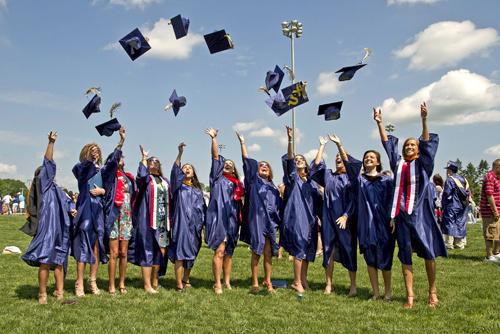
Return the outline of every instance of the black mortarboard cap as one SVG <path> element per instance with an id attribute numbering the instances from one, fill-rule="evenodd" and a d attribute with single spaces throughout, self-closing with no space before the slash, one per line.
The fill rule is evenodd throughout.
<path id="1" fill-rule="evenodd" d="M 460 168 L 459 163 L 458 163 L 454 161 L 448 161 L 446 166 L 445 169 L 450 169 L 453 173 L 457 173 L 459 168 Z"/>
<path id="2" fill-rule="evenodd" d="M 100 124 L 96 126 L 96 130 L 98 131 L 101 136 L 105 136 L 110 137 L 114 132 L 120 130 L 121 126 L 117 119 L 115 118 L 114 118 L 104 123 Z"/>
<path id="3" fill-rule="evenodd" d="M 187 35 L 190 22 L 188 18 L 185 18 L 180 15 L 176 15 L 178 16 L 173 17 L 170 21 L 172 25 L 176 39 L 179 39 Z"/>
<path id="4" fill-rule="evenodd" d="M 352 79 L 356 71 L 357 71 L 368 64 L 360 64 L 352 66 L 344 67 L 334 73 L 341 73 L 341 75 L 339 77 L 339 81 L 344 81 Z"/>
<path id="5" fill-rule="evenodd" d="M 211 54 L 223 51 L 228 49 L 232 49 L 234 46 L 231 38 L 224 30 L 220 30 L 209 34 L 204 35 L 204 38 L 207 45 Z"/>
<path id="6" fill-rule="evenodd" d="M 291 109 L 284 97 L 282 91 L 278 91 L 277 95 L 271 96 L 265 101 L 268 106 L 274 111 L 277 116 L 281 116 L 282 115 Z"/>
<path id="7" fill-rule="evenodd" d="M 149 44 L 137 27 L 131 32 L 120 40 L 119 42 L 129 56 L 133 61 L 151 49 Z"/>
<path id="8" fill-rule="evenodd" d="M 86 118 L 88 119 L 92 113 L 96 113 L 100 112 L 100 107 L 101 99 L 99 95 L 95 94 L 82 111 Z"/>
<path id="9" fill-rule="evenodd" d="M 272 88 L 277 93 L 279 89 L 281 84 L 284 77 L 284 73 L 278 65 L 276 65 L 274 71 L 268 71 L 266 75 L 265 83 L 266 87 L 268 90 Z"/>
<path id="10" fill-rule="evenodd" d="M 178 113 L 180 109 L 180 108 L 185 106 L 187 102 L 186 98 L 183 96 L 178 96 L 175 89 L 174 90 L 169 99 L 170 103 L 172 104 L 172 108 L 174 112 L 174 114 L 176 117 Z"/>
<path id="11" fill-rule="evenodd" d="M 335 120 L 339 119 L 341 115 L 340 116 L 340 111 L 342 107 L 343 101 L 337 101 L 339 102 L 335 102 L 321 105 L 318 108 L 318 115 L 324 115 L 324 117 L 326 121 Z"/>

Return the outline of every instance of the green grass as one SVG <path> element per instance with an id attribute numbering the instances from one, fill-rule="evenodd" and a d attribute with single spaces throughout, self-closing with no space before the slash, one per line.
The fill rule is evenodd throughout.
<path id="1" fill-rule="evenodd" d="M 322 295 L 324 272 L 319 261 L 311 265 L 309 277 L 313 291 L 306 293 L 304 300 L 299 301 L 291 290 L 280 289 L 275 295 L 249 295 L 250 253 L 244 244 L 240 244 L 235 252 L 233 274 L 233 290 L 216 297 L 212 291 L 211 258 L 212 252 L 203 246 L 192 273 L 193 288 L 182 294 L 176 293 L 171 263 L 166 276 L 159 281 L 165 288 L 157 295 L 144 295 L 142 288 L 142 281 L 138 267 L 129 265 L 127 282 L 129 294 L 113 297 L 105 293 L 100 296 L 87 296 L 74 305 L 60 305 L 49 296 L 49 305 L 37 306 L 37 269 L 28 266 L 16 255 L 0 255 L 0 333 L 18 333 L 45 332 L 56 333 L 91 332 L 127 332 L 244 333 L 270 333 L 291 332 L 296 333 L 359 332 L 478 333 L 500 333 L 500 309 L 499 304 L 500 266 L 482 263 L 484 243 L 481 234 L 480 224 L 469 225 L 468 246 L 464 251 L 451 251 L 449 258 L 437 260 L 440 305 L 435 311 L 426 307 L 427 285 L 423 261 L 414 257 L 416 305 L 413 310 L 403 310 L 404 290 L 399 260 L 395 257 L 393 277 L 394 300 L 390 302 L 369 301 L 369 283 L 363 258 L 358 257 L 358 298 L 345 298 L 348 290 L 348 277 L 345 269 L 337 264 L 334 273 L 335 292 L 330 296 Z M 0 247 L 16 245 L 25 251 L 31 239 L 17 229 L 24 223 L 22 217 L 10 217 L 0 216 Z M 291 262 L 274 259 L 273 278 L 290 280 L 292 273 Z M 75 261 L 71 258 L 65 288 L 67 297 L 72 299 L 75 274 Z M 107 266 L 101 266 L 98 283 L 103 290 L 107 285 Z M 53 278 L 51 277 L 49 293 L 53 291 Z"/>

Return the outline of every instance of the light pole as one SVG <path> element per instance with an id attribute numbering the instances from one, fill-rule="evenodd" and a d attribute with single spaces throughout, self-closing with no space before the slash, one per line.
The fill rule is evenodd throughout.
<path id="1" fill-rule="evenodd" d="M 282 32 L 284 36 L 290 38 L 291 44 L 291 62 L 292 72 L 291 77 L 292 85 L 295 81 L 295 75 L 294 52 L 294 39 L 302 36 L 303 31 L 303 27 L 302 23 L 297 20 L 291 20 L 290 22 L 286 21 L 281 23 L 282 28 Z M 292 108 L 292 128 L 293 132 L 292 141 L 292 150 L 295 155 L 295 110 L 296 109 Z"/>

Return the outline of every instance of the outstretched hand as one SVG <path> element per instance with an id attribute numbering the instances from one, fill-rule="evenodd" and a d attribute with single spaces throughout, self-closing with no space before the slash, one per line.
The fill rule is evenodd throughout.
<path id="1" fill-rule="evenodd" d="M 121 140 L 124 141 L 126 136 L 125 135 L 125 128 L 123 127 L 122 126 L 119 130 L 119 135 Z"/>
<path id="2" fill-rule="evenodd" d="M 146 151 L 142 145 L 138 145 L 140 146 L 140 149 L 142 157 L 143 160 L 147 160 L 149 153 L 149 151 Z"/>
<path id="3" fill-rule="evenodd" d="M 382 110 L 380 109 L 373 108 L 373 118 L 377 123 L 381 123 L 382 121 Z"/>
<path id="4" fill-rule="evenodd" d="M 326 137 L 321 136 L 320 135 L 319 140 L 320 145 L 326 145 L 328 141 L 328 138 Z"/>
<path id="5" fill-rule="evenodd" d="M 245 143 L 245 139 L 239 132 L 235 132 L 238 139 L 240 143 L 240 144 L 244 144 Z"/>
<path id="6" fill-rule="evenodd" d="M 293 129 L 291 127 L 287 126 L 286 127 L 287 131 L 287 135 L 290 140 L 293 136 Z"/>
<path id="7" fill-rule="evenodd" d="M 178 151 L 181 155 L 183 153 L 184 147 L 187 145 L 183 142 L 181 142 L 178 146 Z"/>
<path id="8" fill-rule="evenodd" d="M 336 144 L 336 145 L 340 146 L 341 144 L 341 140 L 338 136 L 333 133 L 328 135 L 330 140 Z"/>
<path id="9" fill-rule="evenodd" d="M 213 128 L 207 128 L 205 131 L 212 139 L 216 138 L 218 134 L 218 130 Z"/>
<path id="10" fill-rule="evenodd" d="M 420 109 L 421 117 L 422 119 L 426 119 L 428 115 L 428 109 L 425 101 L 420 105 Z"/>
<path id="11" fill-rule="evenodd" d="M 48 135 L 48 139 L 49 143 L 54 143 L 56 141 L 57 137 L 57 132 L 53 131 L 50 131 Z"/>

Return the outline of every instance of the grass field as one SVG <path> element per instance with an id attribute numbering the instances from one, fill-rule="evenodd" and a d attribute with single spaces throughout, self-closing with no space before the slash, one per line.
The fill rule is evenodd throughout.
<path id="1" fill-rule="evenodd" d="M 118 332 L 209 333 L 359 333 L 363 332 L 436 333 L 500 333 L 500 266 L 483 263 L 483 242 L 480 225 L 469 225 L 468 246 L 464 251 L 452 250 L 447 258 L 437 260 L 440 305 L 435 311 L 426 307 L 427 285 L 423 261 L 414 258 L 416 305 L 412 310 L 403 310 L 405 296 L 400 264 L 396 257 L 393 269 L 393 302 L 370 301 L 369 283 L 363 258 L 358 257 L 358 297 L 346 298 L 348 287 L 347 271 L 339 265 L 334 268 L 334 293 L 329 296 L 322 295 L 324 272 L 319 260 L 310 266 L 310 285 L 312 289 L 301 302 L 291 290 L 279 289 L 275 295 L 253 295 L 249 293 L 250 279 L 250 252 L 244 244 L 239 245 L 234 255 L 233 290 L 216 297 L 212 290 L 211 260 L 212 252 L 203 246 L 192 273 L 192 288 L 185 293 L 176 293 L 172 267 L 170 263 L 167 275 L 159 281 L 164 288 L 158 295 L 144 295 L 142 288 L 142 281 L 138 267 L 129 265 L 127 283 L 129 294 L 112 297 L 105 293 L 100 296 L 88 295 L 73 305 L 57 304 L 51 296 L 48 305 L 41 306 L 36 303 L 37 289 L 37 269 L 28 266 L 16 255 L 0 255 L 0 333 L 96 333 Z M 22 217 L 10 217 L 0 216 L 0 248 L 13 244 L 25 251 L 31 239 L 18 230 L 23 222 Z M 275 259 L 273 278 L 291 281 L 292 267 L 288 261 Z M 65 288 L 67 298 L 74 298 L 75 261 L 71 258 Z M 102 290 L 107 286 L 107 266 L 101 266 L 98 283 Z M 49 295 L 53 290 L 53 278 L 50 279 Z"/>

